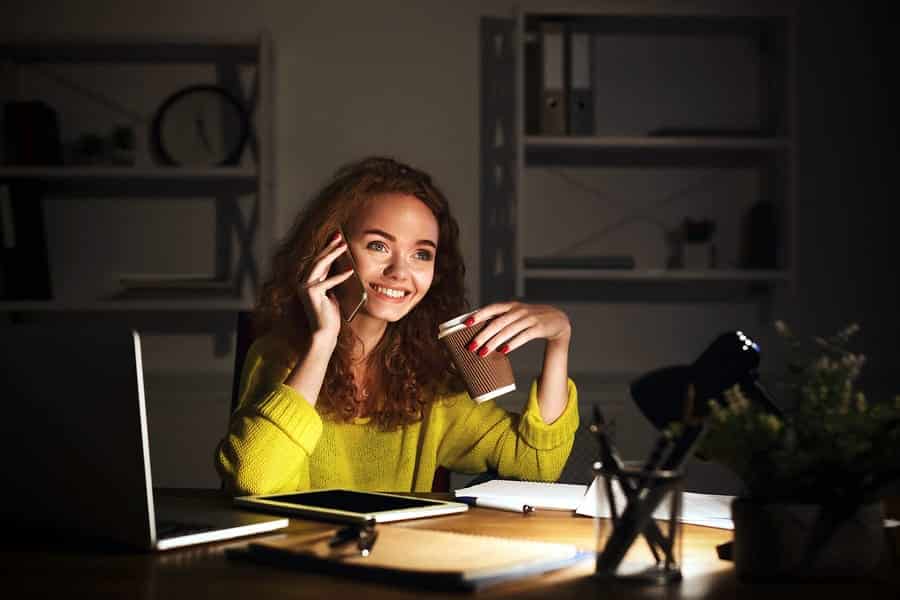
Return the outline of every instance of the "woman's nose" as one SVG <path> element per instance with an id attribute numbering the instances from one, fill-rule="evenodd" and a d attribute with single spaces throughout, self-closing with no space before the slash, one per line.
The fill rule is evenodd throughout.
<path id="1" fill-rule="evenodd" d="M 407 265 L 403 259 L 395 256 L 391 260 L 385 267 L 384 274 L 389 277 L 396 279 L 403 279 L 407 273 Z"/>

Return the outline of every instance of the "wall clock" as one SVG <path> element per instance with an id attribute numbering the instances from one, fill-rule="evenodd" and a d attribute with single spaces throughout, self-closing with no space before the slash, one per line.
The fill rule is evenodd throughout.
<path id="1" fill-rule="evenodd" d="M 192 166 L 209 166 L 234 165 L 238 163 L 250 132 L 250 121 L 247 111 L 241 101 L 222 86 L 200 84 L 184 88 L 169 96 L 160 106 L 154 117 L 151 128 L 152 143 L 159 161 L 169 165 Z"/>

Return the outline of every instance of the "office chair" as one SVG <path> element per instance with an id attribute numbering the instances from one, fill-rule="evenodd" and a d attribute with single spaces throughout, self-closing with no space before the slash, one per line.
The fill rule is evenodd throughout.
<path id="1" fill-rule="evenodd" d="M 238 311 L 236 321 L 236 335 L 235 358 L 233 374 L 231 406 L 231 415 L 236 410 L 238 403 L 242 370 L 247 353 L 256 336 L 253 326 L 252 313 L 248 311 Z M 432 485 L 432 492 L 450 492 L 450 473 L 445 467 L 437 466 Z"/>

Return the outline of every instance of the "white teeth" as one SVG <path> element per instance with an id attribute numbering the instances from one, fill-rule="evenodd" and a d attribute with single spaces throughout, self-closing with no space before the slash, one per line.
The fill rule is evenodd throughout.
<path id="1" fill-rule="evenodd" d="M 401 298 L 407 294 L 403 290 L 399 290 L 388 288 L 381 286 L 374 286 L 375 290 L 380 293 L 389 297 L 396 298 Z"/>

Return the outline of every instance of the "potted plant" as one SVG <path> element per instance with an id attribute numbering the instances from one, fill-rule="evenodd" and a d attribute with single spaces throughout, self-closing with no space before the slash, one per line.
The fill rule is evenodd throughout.
<path id="1" fill-rule="evenodd" d="M 733 553 L 737 574 L 743 579 L 863 577 L 877 566 L 885 549 L 882 501 L 886 488 L 900 479 L 900 395 L 889 402 L 870 402 L 856 384 L 866 356 L 849 351 L 848 343 L 860 327 L 851 325 L 830 338 L 815 337 L 802 343 L 782 321 L 775 327 L 790 349 L 785 388 L 791 401 L 782 415 L 774 414 L 751 402 L 738 386 L 727 391 L 722 402 L 711 400 L 705 431 L 696 454 L 731 468 L 743 482 L 743 491 L 731 505 L 735 529 Z"/>

